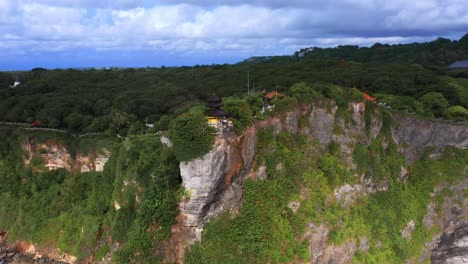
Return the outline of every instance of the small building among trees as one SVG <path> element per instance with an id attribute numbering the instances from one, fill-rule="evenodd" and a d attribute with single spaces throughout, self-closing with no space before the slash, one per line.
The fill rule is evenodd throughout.
<path id="1" fill-rule="evenodd" d="M 266 110 L 271 111 L 273 108 L 274 107 L 271 102 L 272 102 L 272 100 L 276 98 L 280 98 L 284 97 L 284 95 L 276 91 L 274 91 L 267 93 L 263 98 L 263 106 L 261 112 L 265 112 Z"/>
<path id="2" fill-rule="evenodd" d="M 208 124 L 213 127 L 216 128 L 217 132 L 216 134 L 221 134 L 225 131 L 232 127 L 232 123 L 227 119 L 228 114 L 222 110 L 222 98 L 218 96 L 213 94 L 208 98 L 205 113 L 206 117 L 207 115 Z"/>
<path id="3" fill-rule="evenodd" d="M 450 69 L 468 69 L 468 60 L 462 60 L 460 61 L 456 61 L 447 67 Z"/>

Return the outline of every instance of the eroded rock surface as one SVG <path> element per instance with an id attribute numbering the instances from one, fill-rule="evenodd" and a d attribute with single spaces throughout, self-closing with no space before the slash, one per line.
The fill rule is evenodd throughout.
<path id="1" fill-rule="evenodd" d="M 431 258 L 431 263 L 438 264 L 459 264 L 468 263 L 468 225 L 465 224 L 457 227 L 452 234 L 445 233 L 441 236 L 440 240 L 437 246 L 432 253 Z"/>
<path id="2" fill-rule="evenodd" d="M 451 186 L 446 186 L 443 184 L 437 187 L 431 195 L 433 198 L 445 188 L 447 188 L 454 193 L 449 197 L 445 197 L 440 212 L 436 212 L 436 205 L 433 200 L 428 206 L 428 212 L 422 221 L 426 228 L 430 228 L 434 226 L 438 226 L 442 227 L 442 231 L 434 236 L 432 241 L 427 244 L 425 249 L 422 254 L 420 262 L 424 262 L 430 258 L 431 263 L 467 263 L 468 251 L 468 200 L 464 197 L 463 193 L 468 187 L 468 178 Z"/>
<path id="3" fill-rule="evenodd" d="M 368 179 L 367 180 L 363 180 L 359 183 L 354 185 L 345 184 L 342 186 L 334 190 L 334 197 L 344 208 L 350 205 L 356 200 L 360 197 L 373 193 L 380 191 L 388 191 L 388 182 L 384 181 L 380 183 L 376 183 Z"/>
<path id="4" fill-rule="evenodd" d="M 36 166 L 39 164 L 30 164 L 33 159 L 37 159 L 33 162 L 38 162 L 48 170 L 55 170 L 63 168 L 71 172 L 90 172 L 94 171 L 99 172 L 103 171 L 105 165 L 109 159 L 111 154 L 110 151 L 104 148 L 84 154 L 82 153 L 77 153 L 76 158 L 72 158 L 70 152 L 66 146 L 60 143 L 50 140 L 42 143 L 38 143 L 33 139 L 31 138 L 22 144 L 22 148 L 27 154 L 23 160 L 26 165 L 32 165 Z M 41 170 L 41 168 L 34 168 L 37 170 Z"/>
<path id="5" fill-rule="evenodd" d="M 309 223 L 304 238 L 309 241 L 309 251 L 312 258 L 310 263 L 315 264 L 327 264 L 331 263 L 338 264 L 352 263 L 353 257 L 356 251 L 366 252 L 369 249 L 367 237 L 361 237 L 359 241 L 349 240 L 339 245 L 334 245 L 328 242 L 328 237 L 329 231 L 327 227 L 322 224 L 317 226 L 312 223 Z"/>
<path id="6" fill-rule="evenodd" d="M 433 147 L 435 152 L 446 146 L 453 146 L 459 148 L 468 148 L 468 126 L 459 125 L 441 121 L 431 121 L 408 117 L 401 117 L 395 116 L 399 123 L 397 127 L 393 129 L 394 137 L 399 144 L 404 146 L 403 151 L 409 163 L 413 163 L 420 158 L 424 151 L 429 147 Z"/>
<path id="7" fill-rule="evenodd" d="M 180 168 L 183 185 L 185 189 L 186 197 L 180 202 L 179 207 L 181 214 L 177 219 L 178 223 L 172 228 L 171 244 L 173 253 L 169 253 L 166 257 L 166 262 L 177 261 L 181 262 L 186 247 L 201 239 L 201 233 L 204 223 L 217 216 L 224 211 L 237 212 L 241 205 L 242 193 L 242 180 L 251 174 L 255 156 L 256 142 L 257 141 L 255 129 L 253 127 L 246 130 L 244 134 L 235 138 L 217 138 L 214 148 L 204 156 L 194 160 L 180 163 Z"/>
<path id="8" fill-rule="evenodd" d="M 5 264 L 34 264 L 38 263 L 51 264 L 72 264 L 76 262 L 76 257 L 66 254 L 59 254 L 58 249 L 49 249 L 42 252 L 38 252 L 33 244 L 26 243 L 21 241 L 10 244 L 7 242 L 8 238 L 8 232 L 0 232 L 0 263 Z"/>

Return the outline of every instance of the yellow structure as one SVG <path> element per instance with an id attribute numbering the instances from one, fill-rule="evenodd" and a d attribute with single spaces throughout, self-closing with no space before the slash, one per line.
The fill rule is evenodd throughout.
<path id="1" fill-rule="evenodd" d="M 209 125 L 214 127 L 217 128 L 221 121 L 221 118 L 219 117 L 209 117 L 211 116 L 207 117 L 207 120 Z"/>

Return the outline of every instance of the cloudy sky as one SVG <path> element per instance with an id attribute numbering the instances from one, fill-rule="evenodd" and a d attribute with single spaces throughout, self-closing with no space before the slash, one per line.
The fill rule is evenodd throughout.
<path id="1" fill-rule="evenodd" d="M 170 66 L 236 62 L 252 56 L 291 54 L 301 48 L 313 46 L 327 47 L 343 44 L 370 45 L 375 42 L 388 43 L 402 43 L 428 41 L 439 36 L 456 39 L 468 32 L 468 0 L 272 0 L 191 0 L 185 1 L 171 0 L 0 0 L 0 70 L 27 69 L 35 67 L 57 68 L 96 66 Z"/>

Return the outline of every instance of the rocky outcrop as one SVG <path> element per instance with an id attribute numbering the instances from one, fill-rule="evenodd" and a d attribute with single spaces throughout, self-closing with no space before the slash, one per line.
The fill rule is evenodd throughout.
<path id="1" fill-rule="evenodd" d="M 77 258 L 73 256 L 66 254 L 60 254 L 58 249 L 47 249 L 43 251 L 38 252 L 33 244 L 30 244 L 22 241 L 18 241 L 11 244 L 8 243 L 8 232 L 0 232 L 0 263 L 28 264 L 33 263 L 56 264 L 65 264 L 76 263 Z"/>
<path id="2" fill-rule="evenodd" d="M 24 158 L 24 163 L 29 166 L 34 157 L 36 159 L 41 158 L 41 164 L 45 166 L 49 170 L 55 170 L 61 168 L 71 171 L 72 169 L 72 159 L 70 154 L 66 147 L 58 143 L 51 140 L 43 143 L 36 143 L 34 139 L 30 139 L 22 145 L 22 149 L 29 154 Z M 34 163 L 38 162 L 35 159 Z M 34 166 L 35 164 L 31 164 Z"/>
<path id="3" fill-rule="evenodd" d="M 22 144 L 22 148 L 27 154 L 24 158 L 24 164 L 33 166 L 42 165 L 48 170 L 54 170 L 62 168 L 72 172 L 89 172 L 93 171 L 100 172 L 104 170 L 104 167 L 111 155 L 110 151 L 104 148 L 85 154 L 81 153 L 77 153 L 75 159 L 71 156 L 70 152 L 66 146 L 52 140 L 41 143 L 37 143 L 33 138 L 30 138 Z M 30 164 L 33 159 L 35 164 Z M 35 170 L 42 170 L 36 167 Z M 39 160 L 40 164 L 36 164 Z"/>
<path id="4" fill-rule="evenodd" d="M 412 236 L 412 233 L 415 228 L 415 221 L 412 219 L 401 232 L 402 237 L 406 239 L 411 240 Z"/>
<path id="5" fill-rule="evenodd" d="M 468 148 L 468 126 L 459 125 L 437 120 L 425 120 L 412 117 L 407 117 L 395 116 L 395 118 L 399 123 L 393 130 L 394 139 L 402 147 L 402 151 L 410 164 L 416 161 L 428 147 L 434 148 L 434 153 L 446 146 L 453 146 L 459 148 Z"/>
<path id="6" fill-rule="evenodd" d="M 218 215 L 224 210 L 237 210 L 240 206 L 242 195 L 242 191 L 241 182 L 249 173 L 252 167 L 255 155 L 256 139 L 255 131 L 252 127 L 241 136 L 232 140 L 222 138 L 218 138 L 214 149 L 204 156 L 189 162 L 181 162 L 180 169 L 183 185 L 188 194 L 187 199 L 183 200 L 180 205 L 181 214 L 186 216 L 185 226 L 200 226 L 210 219 Z"/>
<path id="7" fill-rule="evenodd" d="M 353 257 L 356 251 L 366 252 L 369 248 L 367 237 L 361 237 L 359 241 L 349 240 L 339 245 L 334 245 L 328 242 L 329 229 L 324 225 L 315 225 L 312 223 L 307 224 L 307 230 L 303 238 L 309 241 L 309 251 L 312 258 L 311 259 L 310 263 L 317 264 L 325 264 L 332 263 L 339 264 L 352 263 Z"/>
<path id="8" fill-rule="evenodd" d="M 336 112 L 338 108 L 333 101 L 328 105 L 321 107 L 318 105 L 313 107 L 309 117 L 310 129 L 303 132 L 308 133 L 322 145 L 325 146 L 329 144 L 332 140 L 333 132 L 335 125 L 335 120 Z"/>
<path id="9" fill-rule="evenodd" d="M 337 105 L 332 101 L 322 101 L 314 105 L 308 114 L 309 126 L 305 128 L 301 129 L 301 133 L 309 136 L 320 143 L 320 145 L 325 146 L 332 142 L 338 143 L 347 161 L 352 165 L 351 158 L 352 150 L 356 144 L 360 143 L 369 144 L 371 139 L 377 137 L 381 130 L 383 124 L 376 114 L 370 115 L 370 124 L 366 128 L 366 123 L 364 119 L 366 108 L 364 103 L 350 103 L 348 106 L 348 113 L 351 119 L 346 121 L 343 117 L 337 116 Z M 394 123 L 391 128 L 392 136 L 393 140 L 398 144 L 408 163 L 411 164 L 421 157 L 425 150 L 432 147 L 435 154 L 446 146 L 453 146 L 459 148 L 468 148 L 468 126 L 440 120 L 425 120 L 407 116 L 393 115 Z M 272 126 L 281 122 L 273 122 Z M 368 135 L 367 128 L 370 133 Z"/>
<path id="10" fill-rule="evenodd" d="M 351 205 L 354 201 L 363 196 L 373 193 L 381 191 L 387 191 L 389 186 L 387 180 L 380 183 L 376 183 L 369 179 L 363 179 L 360 183 L 353 185 L 345 184 L 339 188 L 334 191 L 334 198 L 344 207 Z"/>
<path id="11" fill-rule="evenodd" d="M 468 188 L 468 178 L 452 186 L 439 185 L 430 196 L 435 197 L 446 187 L 454 194 L 445 198 L 441 206 L 441 213 L 436 212 L 437 205 L 433 200 L 428 206 L 428 214 L 423 218 L 423 223 L 428 229 L 434 226 L 438 226 L 442 227 L 442 231 L 434 235 L 432 241 L 427 244 L 421 258 L 421 262 L 426 262 L 430 257 L 431 263 L 468 263 L 468 199 L 465 198 L 464 193 Z"/>
<path id="12" fill-rule="evenodd" d="M 443 233 L 437 246 L 432 253 L 431 258 L 431 263 L 438 264 L 461 264 L 468 263 L 468 225 L 463 225 L 456 227 L 452 233 Z"/>
<path id="13" fill-rule="evenodd" d="M 224 211 L 236 212 L 240 208 L 242 199 L 242 182 L 251 172 L 254 163 L 256 144 L 256 132 L 253 127 L 246 130 L 243 135 L 235 138 L 224 138 L 218 137 L 212 150 L 204 156 L 194 160 L 180 163 L 180 170 L 186 197 L 180 202 L 179 207 L 181 213 L 177 220 L 179 221 L 172 229 L 171 243 L 173 254 L 166 255 L 166 261 L 180 261 L 187 246 L 201 239 L 201 232 L 204 223 L 217 216 Z"/>

